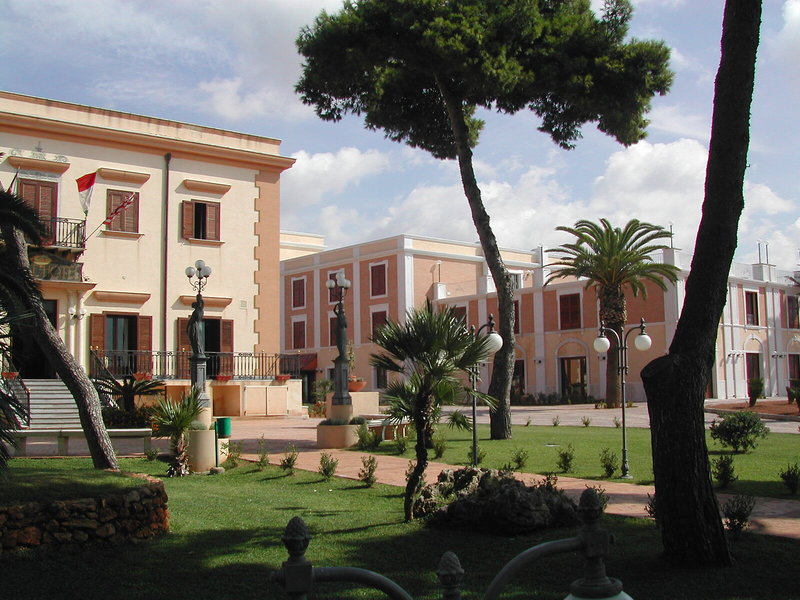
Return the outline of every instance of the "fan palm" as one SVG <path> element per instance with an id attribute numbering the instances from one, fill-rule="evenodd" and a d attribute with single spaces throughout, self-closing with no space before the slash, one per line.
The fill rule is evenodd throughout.
<path id="1" fill-rule="evenodd" d="M 178 402 L 163 398 L 152 408 L 152 420 L 155 437 L 165 437 L 170 439 L 172 455 L 172 464 L 169 469 L 168 476 L 182 476 L 188 474 L 188 457 L 186 453 L 186 434 L 192 424 L 200 415 L 202 408 L 199 397 L 199 388 L 193 387 L 184 394 Z"/>
<path id="2" fill-rule="evenodd" d="M 550 266 L 552 270 L 546 284 L 557 278 L 571 277 L 587 279 L 586 288 L 596 287 L 599 303 L 599 316 L 604 325 L 612 329 L 622 338 L 624 325 L 627 320 L 625 289 L 629 288 L 634 296 L 647 296 L 646 282 L 649 281 L 666 290 L 665 280 L 672 282 L 676 281 L 679 270 L 675 265 L 654 262 L 650 254 L 668 247 L 656 241 L 672 237 L 671 233 L 659 226 L 632 219 L 622 228 L 614 228 L 607 219 L 600 219 L 600 224 L 585 220 L 578 220 L 574 227 L 560 226 L 556 229 L 574 235 L 577 240 L 547 251 L 561 253 Z M 619 406 L 621 390 L 618 352 L 610 352 L 606 364 L 606 402 L 608 406 Z"/>
<path id="3" fill-rule="evenodd" d="M 111 375 L 99 378 L 94 381 L 95 386 L 101 395 L 107 395 L 113 398 L 118 398 L 122 409 L 132 413 L 135 409 L 135 400 L 136 396 L 145 395 L 149 396 L 156 395 L 164 391 L 164 385 L 163 381 L 157 379 L 149 380 L 138 380 L 132 376 L 128 375 L 123 376 L 121 383 Z"/>
<path id="4" fill-rule="evenodd" d="M 462 320 L 450 306 L 436 312 L 429 301 L 423 307 L 409 311 L 404 323 L 389 321 L 375 332 L 372 340 L 384 350 L 370 356 L 371 365 L 402 375 L 402 379 L 393 381 L 387 388 L 387 394 L 392 402 L 394 415 L 411 417 L 416 433 L 416 464 L 408 479 L 404 496 L 404 514 L 407 521 L 413 518 L 412 508 L 415 494 L 427 466 L 428 446 L 438 407 L 470 392 L 458 375 L 468 373 L 471 368 L 486 358 L 487 342 L 485 337 L 476 335 L 465 328 Z"/>

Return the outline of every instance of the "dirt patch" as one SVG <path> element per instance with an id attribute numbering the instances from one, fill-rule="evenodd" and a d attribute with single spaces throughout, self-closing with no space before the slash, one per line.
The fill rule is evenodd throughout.
<path id="1" fill-rule="evenodd" d="M 741 411 L 754 412 L 764 415 L 779 415 L 800 416 L 800 410 L 795 402 L 791 404 L 784 400 L 758 400 L 755 407 L 749 407 L 747 402 L 714 406 L 708 406 L 710 408 Z"/>

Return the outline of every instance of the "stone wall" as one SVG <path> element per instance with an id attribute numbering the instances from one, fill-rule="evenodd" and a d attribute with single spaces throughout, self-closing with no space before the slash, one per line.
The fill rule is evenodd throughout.
<path id="1" fill-rule="evenodd" d="M 162 481 L 147 476 L 130 474 L 146 480 L 146 484 L 117 495 L 44 503 L 29 503 L 14 506 L 0 507 L 0 554 L 31 547 L 73 548 L 97 543 L 120 543 L 144 539 L 169 530 L 169 517 L 166 492 Z"/>

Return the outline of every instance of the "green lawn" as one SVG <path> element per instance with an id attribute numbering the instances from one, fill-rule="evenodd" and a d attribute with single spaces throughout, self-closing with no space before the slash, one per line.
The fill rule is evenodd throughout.
<path id="1" fill-rule="evenodd" d="M 509 440 L 489 440 L 489 425 L 478 425 L 479 449 L 487 453 L 481 467 L 498 468 L 510 461 L 516 449 L 528 450 L 529 459 L 522 471 L 533 473 L 557 472 L 558 451 L 572 443 L 575 453 L 574 470 L 567 475 L 581 478 L 603 480 L 604 474 L 599 458 L 602 448 L 608 448 L 617 453 L 621 463 L 622 429 L 608 427 L 516 426 L 512 428 L 513 438 Z M 781 498 L 792 498 L 778 475 L 790 463 L 800 463 L 800 435 L 771 433 L 766 438 L 759 440 L 757 448 L 746 454 L 734 454 L 707 436 L 707 442 L 712 463 L 719 455 L 732 454 L 735 472 L 739 479 L 725 492 Z M 627 428 L 630 473 L 634 483 L 651 484 L 653 480 L 649 429 Z M 434 460 L 451 464 L 466 465 L 472 442 L 471 433 L 457 430 L 441 425 L 439 429 L 447 438 L 447 449 L 442 458 Z M 382 442 L 378 453 L 392 454 L 396 452 L 394 442 Z M 413 442 L 404 456 L 414 458 Z"/>
<path id="2" fill-rule="evenodd" d="M 390 486 L 363 487 L 358 481 L 336 479 L 324 483 L 318 474 L 301 472 L 289 477 L 274 466 L 261 473 L 248 464 L 218 476 L 196 476 L 166 480 L 173 533 L 145 543 L 44 556 L 34 552 L 0 558 L 4 574 L 2 598 L 90 599 L 195 598 L 280 600 L 286 598 L 281 589 L 269 582 L 268 574 L 287 558 L 279 537 L 291 516 L 300 515 L 308 524 L 314 536 L 307 554 L 316 566 L 350 565 L 376 570 L 397 581 L 417 599 L 437 600 L 440 596 L 434 571 L 444 550 L 456 551 L 466 572 L 463 589 L 465 598 L 479 598 L 495 573 L 515 554 L 539 542 L 575 535 L 571 529 L 508 538 L 473 532 L 428 530 L 420 523 L 403 524 L 401 490 Z M 605 522 L 618 539 L 607 562 L 608 574 L 621 578 L 629 595 L 641 599 L 765 600 L 774 597 L 789 598 L 796 588 L 794 570 L 780 566 L 800 552 L 800 542 L 747 534 L 734 546 L 738 566 L 733 569 L 674 571 L 659 560 L 660 544 L 657 530 L 650 521 L 607 517 Z M 515 586 L 505 598 L 520 600 L 532 598 L 560 599 L 567 595 L 569 581 L 581 575 L 580 559 L 574 555 L 563 555 L 543 560 L 515 580 Z M 87 459 L 36 460 L 48 477 L 60 470 L 67 479 L 76 475 L 75 466 L 91 467 Z M 382 594 L 324 586 L 312 598 L 383 598 Z M 123 469 L 162 475 L 166 465 L 139 459 L 122 459 Z"/>

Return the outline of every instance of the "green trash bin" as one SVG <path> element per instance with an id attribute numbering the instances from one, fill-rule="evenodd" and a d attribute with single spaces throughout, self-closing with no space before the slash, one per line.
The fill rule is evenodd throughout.
<path id="1" fill-rule="evenodd" d="M 217 428 L 217 432 L 218 438 L 230 438 L 231 434 L 231 418 L 227 417 L 220 417 L 216 419 Z"/>

